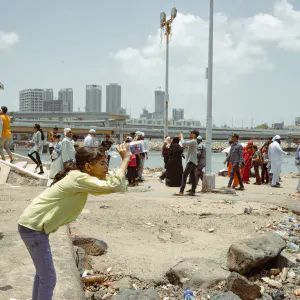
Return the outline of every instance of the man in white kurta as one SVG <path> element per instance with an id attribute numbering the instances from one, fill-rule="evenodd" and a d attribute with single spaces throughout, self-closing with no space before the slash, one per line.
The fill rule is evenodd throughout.
<path id="1" fill-rule="evenodd" d="M 269 160 L 271 164 L 271 169 L 270 173 L 274 174 L 273 175 L 271 186 L 274 187 L 280 187 L 280 183 L 279 182 L 282 164 L 283 160 L 282 155 L 287 153 L 283 151 L 281 146 L 280 143 L 281 137 L 277 134 L 273 139 L 273 143 L 270 144 L 268 153 L 269 157 Z"/>
<path id="2" fill-rule="evenodd" d="M 62 142 L 62 159 L 63 163 L 70 162 L 74 162 L 75 164 L 75 151 L 74 144 L 73 146 L 71 135 L 72 137 L 72 132 L 70 128 L 65 128 L 64 130 L 64 134 L 65 136 Z"/>
<path id="3" fill-rule="evenodd" d="M 96 132 L 94 129 L 91 129 L 89 132 L 88 136 L 85 138 L 84 142 L 84 146 L 88 147 L 92 147 L 96 146 L 95 140 Z"/>

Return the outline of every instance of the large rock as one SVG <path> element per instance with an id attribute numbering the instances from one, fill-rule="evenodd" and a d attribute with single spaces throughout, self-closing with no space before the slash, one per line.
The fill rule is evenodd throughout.
<path id="1" fill-rule="evenodd" d="M 222 268 L 216 263 L 212 260 L 201 258 L 195 259 L 189 259 L 179 263 L 169 271 L 166 275 L 171 284 L 178 285 L 182 285 L 184 289 L 190 289 L 194 290 L 199 288 L 204 289 L 208 288 L 216 284 L 221 281 L 226 280 L 230 273 Z"/>
<path id="2" fill-rule="evenodd" d="M 242 242 L 231 245 L 228 252 L 228 268 L 232 271 L 245 275 L 252 270 L 261 266 L 277 256 L 286 246 L 286 244 L 280 235 L 272 233 L 265 233 L 265 234 L 241 241 Z"/>
<path id="3" fill-rule="evenodd" d="M 248 281 L 248 280 L 239 274 L 234 272 L 228 277 L 227 282 L 227 290 L 232 292 L 237 295 L 243 300 L 254 300 L 261 297 L 260 287 L 257 285 Z"/>
<path id="4" fill-rule="evenodd" d="M 112 300 L 161 300 L 159 294 L 154 290 L 156 289 L 140 290 L 132 290 L 128 289 L 126 290 L 122 290 L 112 297 Z"/>
<path id="5" fill-rule="evenodd" d="M 225 293 L 219 294 L 211 298 L 211 300 L 240 300 L 242 299 L 233 293 L 231 292 L 227 292 Z"/>

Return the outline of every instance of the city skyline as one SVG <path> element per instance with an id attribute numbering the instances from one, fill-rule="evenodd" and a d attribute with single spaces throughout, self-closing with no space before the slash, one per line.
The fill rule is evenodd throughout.
<path id="1" fill-rule="evenodd" d="M 18 92 L 29 87 L 43 87 L 58 90 L 61 86 L 72 87 L 74 91 L 74 111 L 79 106 L 83 109 L 85 102 L 85 83 L 118 82 L 122 87 L 122 105 L 130 109 L 132 116 L 138 116 L 145 105 L 149 111 L 154 111 L 153 94 L 154 87 L 161 86 L 164 90 L 165 64 L 165 46 L 160 39 L 159 16 L 162 11 L 169 13 L 174 5 L 179 11 L 173 25 L 173 32 L 170 48 L 170 111 L 185 104 L 185 114 L 187 119 L 198 119 L 205 125 L 206 113 L 206 88 L 205 69 L 207 65 L 208 1 L 191 2 L 173 1 L 172 5 L 156 0 L 152 1 L 150 6 L 135 0 L 130 0 L 126 3 L 119 3 L 118 11 L 113 4 L 91 0 L 92 11 L 90 6 L 77 0 L 43 2 L 32 0 L 32 5 L 28 5 L 22 1 L 18 0 L 12 2 L 0 0 L 1 5 L 0 18 L 0 80 L 5 88 L 0 91 L 1 104 L 7 104 L 11 110 L 18 110 Z M 233 116 L 233 124 L 251 127 L 252 122 L 256 125 L 266 122 L 270 124 L 283 121 L 287 124 L 292 124 L 298 113 L 291 107 L 297 107 L 298 90 L 298 70 L 297 66 L 300 61 L 300 2 L 293 0 L 254 0 L 247 4 L 244 0 L 215 0 L 215 7 L 213 123 L 231 125 Z M 107 26 L 111 13 L 115 14 L 115 21 L 107 31 Z M 98 10 L 106 12 L 102 18 L 98 18 Z M 52 50 L 53 45 L 59 45 L 57 52 Z M 106 110 L 104 100 L 102 111 Z M 94 37 L 101 36 L 100 40 Z"/>

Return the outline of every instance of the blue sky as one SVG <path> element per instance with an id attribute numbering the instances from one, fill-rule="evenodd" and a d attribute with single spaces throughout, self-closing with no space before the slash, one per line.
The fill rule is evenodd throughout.
<path id="1" fill-rule="evenodd" d="M 206 91 L 205 68 L 207 64 L 208 0 L 196 1 L 161 1 L 155 0 L 148 2 L 135 0 L 123 1 L 113 1 L 91 0 L 87 1 L 69 0 L 40 1 L 36 0 L 0 0 L 0 81 L 5 84 L 5 90 L 0 92 L 0 104 L 6 104 L 12 110 L 18 110 L 19 90 L 27 88 L 53 88 L 56 95 L 60 88 L 73 87 L 75 107 L 83 110 L 85 103 L 85 84 L 101 84 L 103 91 L 103 109 L 105 109 L 105 85 L 111 82 L 117 82 L 122 85 L 122 104 L 134 116 L 138 116 L 143 107 L 147 107 L 151 112 L 154 108 L 154 89 L 160 86 L 164 89 L 164 44 L 160 45 L 159 16 L 161 11 L 169 12 L 174 5 L 179 13 L 173 24 L 173 34 L 170 46 L 170 108 L 184 108 L 186 117 L 205 121 L 206 111 Z M 216 125 L 230 124 L 233 116 L 235 125 L 250 125 L 252 116 L 255 123 L 278 121 L 283 120 L 287 123 L 292 123 L 294 117 L 300 115 L 298 98 L 300 89 L 298 84 L 300 60 L 300 2 L 283 0 L 215 0 L 215 52 L 213 120 Z"/>

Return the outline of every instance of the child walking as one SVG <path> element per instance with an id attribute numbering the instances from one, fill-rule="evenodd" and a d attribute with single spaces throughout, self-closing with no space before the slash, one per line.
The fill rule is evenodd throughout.
<path id="1" fill-rule="evenodd" d="M 26 209 L 19 219 L 18 226 L 19 233 L 29 252 L 36 269 L 32 294 L 32 300 L 51 300 L 56 283 L 56 276 L 49 241 L 49 234 L 57 231 L 59 227 L 67 224 L 73 221 L 79 216 L 85 205 L 89 194 L 100 195 L 126 191 L 125 172 L 129 163 L 130 155 L 128 148 L 124 144 L 116 146 L 123 161 L 122 162 L 119 169 L 114 175 L 106 176 L 108 169 L 108 163 L 104 152 L 98 148 L 81 147 L 76 154 L 76 165 L 70 162 L 66 163 L 65 170 L 57 174 L 54 179 L 52 186 L 40 194 Z"/>

